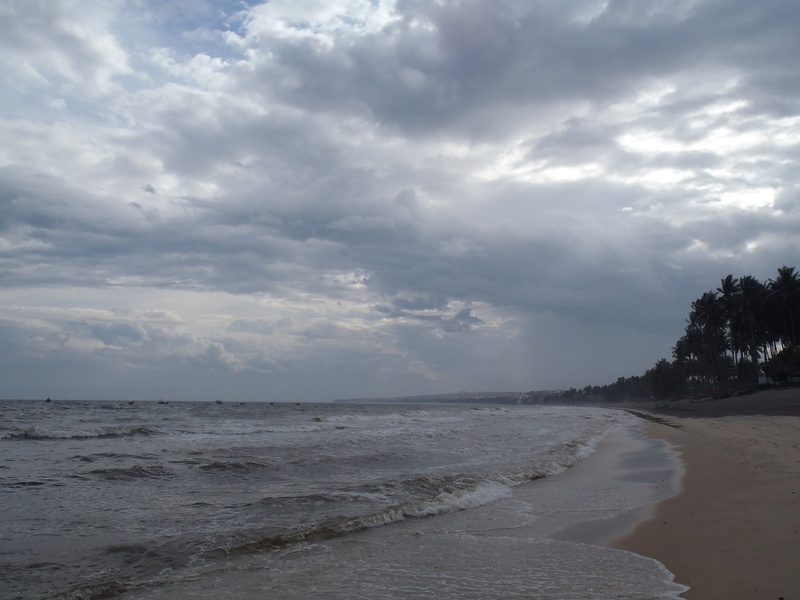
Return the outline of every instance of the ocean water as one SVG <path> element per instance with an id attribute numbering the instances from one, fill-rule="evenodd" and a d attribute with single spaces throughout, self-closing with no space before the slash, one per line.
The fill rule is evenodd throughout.
<path id="1" fill-rule="evenodd" d="M 595 408 L 456 405 L 205 403 L 136 403 L 4 401 L 0 411 L 0 598 L 199 598 L 413 598 L 670 599 L 685 591 L 657 561 L 602 546 L 676 490 L 680 469 L 676 458 L 663 443 L 643 437 L 638 420 L 622 411 Z"/>

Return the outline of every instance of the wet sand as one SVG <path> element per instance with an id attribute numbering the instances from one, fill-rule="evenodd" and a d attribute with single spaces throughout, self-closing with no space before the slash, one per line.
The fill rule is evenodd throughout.
<path id="1" fill-rule="evenodd" d="M 634 410 L 646 409 L 648 435 L 669 441 L 680 452 L 686 468 L 681 493 L 660 504 L 653 518 L 639 525 L 629 534 L 615 542 L 613 546 L 657 559 L 675 574 L 675 581 L 692 588 L 683 596 L 690 600 L 800 599 L 800 388 L 761 392 L 737 398 L 657 405 L 637 405 Z"/>

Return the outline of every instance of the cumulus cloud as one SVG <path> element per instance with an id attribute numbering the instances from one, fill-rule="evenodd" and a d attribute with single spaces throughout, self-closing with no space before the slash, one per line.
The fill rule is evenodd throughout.
<path id="1" fill-rule="evenodd" d="M 691 301 L 729 272 L 767 278 L 800 255 L 797 162 L 800 140 L 798 7 L 788 0 L 759 5 L 738 0 L 684 0 L 667 4 L 621 0 L 453 2 L 160 2 L 119 0 L 90 6 L 65 0 L 47 3 L 10 1 L 0 6 L 0 78 L 6 91 L 0 106 L 0 278 L 0 323 L 6 335 L 2 396 L 50 396 L 54 385 L 96 398 L 107 394 L 212 397 L 319 399 L 474 389 L 528 389 L 601 383 L 640 372 L 670 352 Z M 105 372 L 92 389 L 85 374 Z"/>

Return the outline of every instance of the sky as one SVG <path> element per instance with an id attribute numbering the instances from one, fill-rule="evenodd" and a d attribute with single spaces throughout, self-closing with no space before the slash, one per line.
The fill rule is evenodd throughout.
<path id="1" fill-rule="evenodd" d="M 41 398 L 307 401 L 470 391 L 520 391 L 600 385 L 643 372 L 670 352 L 685 326 L 691 302 L 729 273 L 769 280 L 782 265 L 800 267 L 800 4 L 794 0 L 457 0 L 0 0 L 0 398 Z"/>

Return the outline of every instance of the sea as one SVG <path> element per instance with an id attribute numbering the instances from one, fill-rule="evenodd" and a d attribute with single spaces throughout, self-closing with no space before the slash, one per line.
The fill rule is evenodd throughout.
<path id="1" fill-rule="evenodd" d="M 512 598 L 575 600 L 673 600 L 686 590 L 655 560 L 610 547 L 609 542 L 652 513 L 655 504 L 679 490 L 681 463 L 667 443 L 644 436 L 641 420 L 623 411 L 610 408 L 463 404 L 26 401 L 0 401 L 0 597 L 11 599 L 69 598 L 74 599 L 475 599 Z"/>

